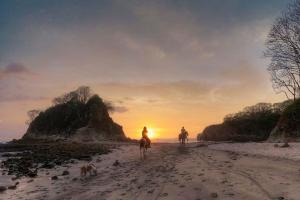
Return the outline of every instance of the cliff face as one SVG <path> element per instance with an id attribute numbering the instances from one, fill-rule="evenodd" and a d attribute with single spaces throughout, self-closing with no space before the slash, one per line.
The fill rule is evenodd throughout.
<path id="1" fill-rule="evenodd" d="M 198 139 L 198 140 L 213 141 L 224 141 L 231 140 L 233 135 L 235 134 L 235 132 L 232 128 L 227 126 L 225 128 L 224 124 L 218 124 L 214 125 L 211 125 L 207 127 L 204 129 L 202 134 L 199 134 Z"/>
<path id="2" fill-rule="evenodd" d="M 242 111 L 234 114 L 229 115 L 225 117 L 223 123 L 215 125 L 211 125 L 204 129 L 203 133 L 199 135 L 198 139 L 202 140 L 221 141 L 225 141 L 227 140 L 240 142 L 255 141 L 262 141 L 266 140 L 269 136 L 271 131 L 275 127 L 280 115 L 282 104 L 274 105 L 266 103 L 260 103 L 253 106 L 247 107 Z"/>
<path id="3" fill-rule="evenodd" d="M 300 141 L 300 99 L 299 99 L 295 101 L 284 110 L 276 126 L 272 131 L 268 140 L 271 141 L 282 141 L 287 139 L 293 141 Z"/>
<path id="4" fill-rule="evenodd" d="M 126 138 L 121 126 L 115 123 L 110 117 L 106 105 L 98 95 L 94 95 L 88 99 L 86 103 L 73 99 L 67 102 L 55 105 L 40 113 L 30 124 L 23 138 L 24 139 L 33 138 L 31 139 L 48 138 L 64 138 L 75 139 L 84 141 L 101 140 L 105 139 L 116 140 L 124 140 Z"/>

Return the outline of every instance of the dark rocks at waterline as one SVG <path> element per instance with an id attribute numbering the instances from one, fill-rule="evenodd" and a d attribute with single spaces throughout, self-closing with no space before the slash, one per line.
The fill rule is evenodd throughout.
<path id="1" fill-rule="evenodd" d="M 32 170 L 32 169 L 37 166 L 32 162 L 34 161 L 26 156 L 25 157 L 15 158 L 10 158 L 2 162 L 3 166 L 4 167 L 8 169 L 8 175 L 16 175 L 15 179 L 21 176 L 36 177 L 37 175 L 37 170 Z"/>
<path id="2" fill-rule="evenodd" d="M 40 167 L 40 168 L 51 169 L 55 167 L 55 164 L 51 162 L 49 162 L 47 161 L 43 163 Z"/>
<path id="3" fill-rule="evenodd" d="M 74 161 L 74 159 L 89 161 L 93 160 L 91 156 L 95 155 L 104 154 L 110 152 L 109 148 L 113 146 L 109 145 L 95 144 L 87 144 L 77 143 L 71 142 L 73 143 L 49 143 L 37 145 L 27 144 L 28 145 L 21 144 L 27 151 L 15 154 L 15 156 L 10 156 L 5 160 L 1 164 L 2 168 L 6 169 L 8 175 L 14 175 L 18 178 L 25 176 L 33 178 L 37 176 L 38 170 L 42 168 L 49 169 L 53 168 L 58 165 L 67 164 Z M 6 149 L 9 150 L 9 145 Z M 22 149 L 18 148 L 19 152 Z M 29 149 L 31 145 L 31 149 Z"/>
<path id="4" fill-rule="evenodd" d="M 5 157 L 11 157 L 15 155 L 10 153 L 9 153 L 5 153 L 0 156 Z"/>
<path id="5" fill-rule="evenodd" d="M 70 174 L 68 170 L 67 172 L 66 170 L 62 172 L 62 176 L 66 176 Z"/>
<path id="6" fill-rule="evenodd" d="M 114 164 L 113 162 L 113 166 L 120 166 L 120 162 L 118 160 L 115 160 Z"/>
<path id="7" fill-rule="evenodd" d="M 77 181 L 79 179 L 75 177 L 75 178 L 72 179 L 72 181 Z"/>
<path id="8" fill-rule="evenodd" d="M 290 146 L 286 141 L 281 147 L 281 148 L 285 148 L 290 147 Z"/>
<path id="9" fill-rule="evenodd" d="M 6 191 L 7 189 L 8 188 L 4 186 L 0 186 L 0 193 Z"/>
<path id="10" fill-rule="evenodd" d="M 58 180 L 58 177 L 57 176 L 53 176 L 52 175 L 51 180 Z"/>
<path id="11" fill-rule="evenodd" d="M 37 175 L 37 169 L 34 171 L 29 171 L 29 173 L 27 173 L 27 176 L 31 178 L 35 178 Z"/>
<path id="12" fill-rule="evenodd" d="M 83 156 L 78 156 L 77 159 L 85 161 L 91 161 L 92 159 L 92 157 L 88 155 L 81 155 Z"/>
<path id="13" fill-rule="evenodd" d="M 17 185 L 12 185 L 7 187 L 9 188 L 7 189 L 14 190 L 17 188 Z"/>

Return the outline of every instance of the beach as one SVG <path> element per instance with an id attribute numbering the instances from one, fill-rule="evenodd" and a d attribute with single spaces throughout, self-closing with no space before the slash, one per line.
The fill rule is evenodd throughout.
<path id="1" fill-rule="evenodd" d="M 39 171 L 37 178 L 22 178 L 18 180 L 19 184 L 15 190 L 7 190 L 0 194 L 0 199 L 51 199 L 55 200 L 64 199 L 109 199 L 113 200 L 122 199 L 143 199 L 147 200 L 158 199 L 189 199 L 193 200 L 208 199 L 262 199 L 292 199 L 297 200 L 300 195 L 300 173 L 299 161 L 280 157 L 229 151 L 228 145 L 232 145 L 234 150 L 234 144 L 227 144 L 227 151 L 215 148 L 222 144 L 208 146 L 203 144 L 193 143 L 185 145 L 166 143 L 155 143 L 148 152 L 146 160 L 141 160 L 139 156 L 139 150 L 137 145 L 121 145 L 108 154 L 94 156 L 92 162 L 96 165 L 98 172 L 97 176 L 80 177 L 80 168 L 86 161 L 76 161 L 72 164 L 60 166 L 53 169 Z M 62 176 L 62 171 L 69 171 L 68 175 Z M 50 180 L 54 176 L 58 176 L 58 180 Z M 118 160 L 120 164 L 113 164 Z"/>

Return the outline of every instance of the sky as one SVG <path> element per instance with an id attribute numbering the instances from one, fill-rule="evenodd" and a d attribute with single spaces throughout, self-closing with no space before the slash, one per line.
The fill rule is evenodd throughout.
<path id="1" fill-rule="evenodd" d="M 90 86 L 92 90 L 104 99 L 113 102 L 117 109 L 111 115 L 114 121 L 122 125 L 126 135 L 133 138 L 139 138 L 143 125 L 152 128 L 157 138 L 175 138 L 183 125 L 193 138 L 208 125 L 221 122 L 226 114 L 237 112 L 244 107 L 261 102 L 278 102 L 284 100 L 284 96 L 273 92 L 269 75 L 266 69 L 270 60 L 263 58 L 264 44 L 271 25 L 290 1 L 286 0 L 188 0 L 184 1 L 178 0 L 131 0 L 0 0 L 0 140 L 8 140 L 21 137 L 26 131 L 27 111 L 33 109 L 45 109 L 51 105 L 51 99 L 64 93 L 73 90 L 82 85 Z"/>

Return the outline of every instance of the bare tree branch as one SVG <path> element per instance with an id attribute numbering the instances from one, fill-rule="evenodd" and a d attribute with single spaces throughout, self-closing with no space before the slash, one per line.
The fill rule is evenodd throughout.
<path id="1" fill-rule="evenodd" d="M 271 59 L 271 62 L 268 69 L 271 75 L 271 79 L 273 83 L 273 87 L 276 92 L 283 92 L 289 100 L 291 95 L 294 100 L 299 97 L 300 85 L 300 0 L 295 0 L 279 18 L 275 22 L 269 33 L 266 43 L 267 50 L 264 52 L 264 56 Z"/>

